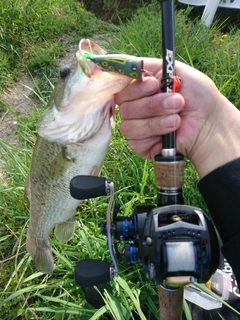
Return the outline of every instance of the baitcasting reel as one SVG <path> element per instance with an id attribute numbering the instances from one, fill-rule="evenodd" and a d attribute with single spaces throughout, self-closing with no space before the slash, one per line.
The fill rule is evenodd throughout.
<path id="1" fill-rule="evenodd" d="M 112 182 L 108 182 L 105 178 L 89 176 L 77 176 L 72 179 L 70 186 L 71 195 L 75 198 L 81 200 L 108 194 L 110 191 L 110 200 L 107 215 L 107 221 L 102 228 L 102 232 L 107 236 L 107 243 L 112 260 L 111 264 L 105 261 L 88 259 L 78 262 L 75 269 L 75 280 L 78 285 L 85 287 L 95 286 L 110 281 L 113 277 L 118 275 L 118 268 L 117 261 L 123 260 L 127 263 L 134 263 L 138 262 L 142 264 L 147 277 L 153 280 L 157 284 L 173 287 L 180 287 L 190 282 L 207 282 L 217 268 L 219 260 L 219 249 L 218 238 L 214 227 L 211 221 L 205 213 L 200 208 L 184 205 L 169 205 L 155 209 L 154 206 L 137 206 L 130 217 L 122 216 L 118 216 L 118 208 L 116 205 L 111 216 L 111 210 L 113 201 L 114 187 Z"/>

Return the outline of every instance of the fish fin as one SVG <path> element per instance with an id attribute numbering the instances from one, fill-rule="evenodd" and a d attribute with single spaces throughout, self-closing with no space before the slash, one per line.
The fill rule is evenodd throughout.
<path id="1" fill-rule="evenodd" d="M 75 228 L 75 216 L 74 214 L 71 218 L 64 222 L 60 223 L 55 226 L 55 235 L 56 237 L 59 241 L 64 243 L 70 240 L 73 235 Z"/>
<path id="2" fill-rule="evenodd" d="M 24 198 L 25 200 L 28 196 L 29 198 L 30 192 L 30 172 L 29 172 L 26 179 L 24 189 Z"/>
<path id="3" fill-rule="evenodd" d="M 75 158 L 73 157 L 68 153 L 67 146 L 63 146 L 61 152 L 57 155 L 52 164 L 50 171 L 50 177 L 54 179 L 57 179 L 61 177 L 66 171 L 73 162 L 75 162 Z"/>
<path id="4" fill-rule="evenodd" d="M 54 268 L 54 264 L 52 252 L 48 241 L 44 240 L 39 240 L 28 231 L 27 236 L 26 246 L 27 250 L 31 256 L 35 263 L 37 269 L 38 269 L 44 273 L 46 273 L 50 275 L 53 273 Z"/>

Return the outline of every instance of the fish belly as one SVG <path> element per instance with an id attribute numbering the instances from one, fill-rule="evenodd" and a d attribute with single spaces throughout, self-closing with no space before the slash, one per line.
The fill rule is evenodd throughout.
<path id="1" fill-rule="evenodd" d="M 78 144 L 72 144 L 65 146 L 38 137 L 34 150 L 30 172 L 29 180 L 30 216 L 30 223 L 27 238 L 27 250 L 31 255 L 38 269 L 51 275 L 54 268 L 53 258 L 50 246 L 48 240 L 49 235 L 54 227 L 56 236 L 60 241 L 65 242 L 69 240 L 74 232 L 75 224 L 75 211 L 80 201 L 72 198 L 69 189 L 71 179 L 77 175 L 99 175 L 111 138 L 110 118 L 106 118 L 100 130 L 92 138 Z"/>

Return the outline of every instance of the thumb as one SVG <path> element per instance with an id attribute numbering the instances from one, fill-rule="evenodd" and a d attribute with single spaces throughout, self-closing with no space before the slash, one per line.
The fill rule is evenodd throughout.
<path id="1" fill-rule="evenodd" d="M 142 81 L 135 80 L 131 81 L 129 85 L 120 92 L 115 95 L 115 103 L 119 105 L 120 105 L 124 102 L 126 102 L 136 100 L 144 97 L 149 96 L 159 91 L 159 83 L 155 77 L 144 77 Z"/>

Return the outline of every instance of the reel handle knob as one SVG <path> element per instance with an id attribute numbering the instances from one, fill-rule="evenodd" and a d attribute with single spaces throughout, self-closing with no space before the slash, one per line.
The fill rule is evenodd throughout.
<path id="1" fill-rule="evenodd" d="M 100 260 L 86 259 L 78 262 L 75 268 L 75 272 L 74 275 L 75 281 L 79 286 L 84 287 L 91 287 L 106 283 L 110 281 L 112 277 L 111 276 L 111 267 L 109 262 L 104 261 Z"/>
<path id="2" fill-rule="evenodd" d="M 97 290 L 94 285 L 94 287 L 87 287 L 85 291 L 85 295 L 86 301 L 94 307 L 94 308 L 99 309 L 103 306 L 105 305 L 105 303 L 103 297 L 105 284 L 99 284 L 101 285 L 97 285 Z"/>
<path id="3" fill-rule="evenodd" d="M 106 195 L 108 192 L 108 183 L 105 178 L 101 177 L 86 175 L 80 175 L 73 177 L 70 183 L 70 193 L 72 197 L 79 200 L 83 200 L 93 198 L 95 198 L 99 196 Z"/>

